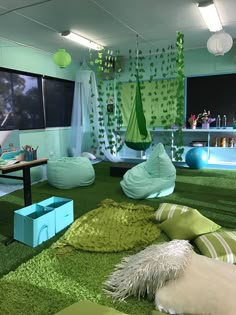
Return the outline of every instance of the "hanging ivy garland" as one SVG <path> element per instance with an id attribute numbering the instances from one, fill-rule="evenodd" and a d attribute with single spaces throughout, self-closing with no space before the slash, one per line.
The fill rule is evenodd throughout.
<path id="1" fill-rule="evenodd" d="M 183 53 L 184 43 L 184 35 L 178 31 L 176 39 L 176 50 L 172 44 L 166 48 L 150 50 L 148 55 L 144 56 L 141 50 L 139 50 L 139 77 L 141 85 L 141 91 L 144 103 L 146 98 L 149 103 L 150 113 L 150 117 L 148 124 L 155 132 L 157 118 L 165 129 L 170 129 L 174 124 L 178 128 L 175 134 L 175 141 L 176 147 L 174 148 L 173 155 L 176 161 L 181 160 L 183 152 L 182 129 L 184 122 L 184 57 Z M 122 88 L 125 83 L 120 81 L 120 69 L 118 60 L 119 50 L 114 53 L 108 50 L 104 50 L 100 52 L 90 51 L 90 65 L 96 73 L 97 79 L 99 108 L 98 115 L 99 130 L 98 141 L 95 140 L 94 127 L 92 127 L 92 133 L 94 146 L 96 142 L 98 150 L 102 156 L 101 148 L 104 144 L 104 136 L 106 131 L 109 144 L 108 148 L 112 154 L 116 153 L 123 147 L 123 142 L 121 128 L 123 125 L 123 119 L 122 114 L 125 110 L 122 98 Z M 128 81 L 130 85 L 130 98 L 132 99 L 134 94 L 136 65 L 136 53 L 129 49 L 126 61 L 126 66 L 128 73 Z M 169 134 L 164 133 L 166 138 L 166 145 L 170 145 L 173 141 Z M 152 83 L 152 89 L 148 89 L 145 93 L 146 83 L 144 82 Z M 90 116 L 90 121 L 92 126 L 94 125 L 94 116 L 92 112 Z M 147 68 L 149 71 L 149 76 L 145 73 Z"/>
<path id="2" fill-rule="evenodd" d="M 171 129 L 175 122 L 176 108 L 176 53 L 174 45 L 168 45 L 168 47 L 160 49 L 156 49 L 155 51 L 149 50 L 149 78 L 148 82 L 152 88 L 150 89 L 148 94 L 150 107 L 151 110 L 150 115 L 150 120 L 149 124 L 152 129 L 153 138 L 155 139 L 155 135 L 158 131 L 159 135 L 159 139 L 161 138 L 164 145 L 171 147 L 171 133 L 163 132 L 159 130 L 155 130 L 159 127 L 166 129 Z M 153 141 L 153 145 L 156 145 L 155 141 Z"/>
<path id="3" fill-rule="evenodd" d="M 182 161 L 182 156 L 184 151 L 183 142 L 183 133 L 182 129 L 184 124 L 184 79 L 185 81 L 184 72 L 184 34 L 180 32 L 177 32 L 176 42 L 177 52 L 176 62 L 177 74 L 177 96 L 176 94 L 177 102 L 177 106 L 176 110 L 177 112 L 176 119 L 175 123 L 178 128 L 176 132 L 176 147 L 174 153 L 174 157 L 176 161 Z"/>
<path id="4" fill-rule="evenodd" d="M 121 117 L 121 113 L 118 105 L 120 98 L 119 94 L 117 93 L 118 87 L 118 77 L 120 72 L 120 68 L 118 62 L 118 57 L 119 51 L 116 51 L 115 56 L 113 55 L 113 51 L 103 49 L 105 50 L 98 52 L 90 51 L 90 65 L 94 70 L 97 76 L 98 100 L 98 122 L 99 126 L 98 135 L 98 151 L 100 155 L 104 155 L 102 148 L 105 144 L 104 137 L 106 131 L 109 145 L 104 149 L 110 150 L 111 154 L 115 154 L 117 152 L 121 149 L 122 143 L 120 134 L 120 130 L 122 123 Z M 93 120 L 93 117 L 90 118 Z"/>

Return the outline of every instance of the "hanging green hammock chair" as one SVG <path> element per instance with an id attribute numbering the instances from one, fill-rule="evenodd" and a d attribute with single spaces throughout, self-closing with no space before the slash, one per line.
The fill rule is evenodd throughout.
<path id="1" fill-rule="evenodd" d="M 130 148 L 139 151 L 145 151 L 150 145 L 152 140 L 151 137 L 150 133 L 147 129 L 145 116 L 143 110 L 142 100 L 141 96 L 140 85 L 138 76 L 138 72 L 137 71 L 136 78 L 136 90 L 133 104 L 131 113 L 128 124 L 127 129 L 125 136 L 125 144 Z"/>

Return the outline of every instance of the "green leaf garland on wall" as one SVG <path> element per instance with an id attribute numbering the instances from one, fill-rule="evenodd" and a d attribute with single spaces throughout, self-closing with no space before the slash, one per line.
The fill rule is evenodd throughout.
<path id="1" fill-rule="evenodd" d="M 177 72 L 177 93 L 176 97 L 177 103 L 177 112 L 176 119 L 175 123 L 178 128 L 177 132 L 176 133 L 176 147 L 174 153 L 174 157 L 176 161 L 182 161 L 182 156 L 184 151 L 183 144 L 183 133 L 182 129 L 184 125 L 184 84 L 185 80 L 184 73 L 184 34 L 180 32 L 177 32 L 176 44 L 177 50 L 176 64 Z"/>
<path id="2" fill-rule="evenodd" d="M 139 58 L 137 61 L 135 52 L 129 48 L 125 62 L 126 77 L 124 76 L 118 63 L 119 51 L 114 52 L 107 50 L 100 52 L 90 51 L 90 63 L 91 69 L 95 71 L 98 83 L 99 103 L 99 113 L 100 135 L 99 133 L 100 144 L 103 143 L 104 131 L 108 134 L 110 153 L 116 152 L 122 147 L 123 143 L 121 136 L 121 128 L 127 126 L 134 96 L 135 78 L 136 67 L 138 61 L 138 66 L 141 92 L 144 111 L 148 127 L 154 130 L 157 128 L 168 128 L 177 127 L 177 131 L 175 137 L 176 148 L 174 152 L 174 156 L 176 160 L 180 160 L 183 152 L 182 144 L 182 129 L 184 121 L 184 57 L 183 53 L 184 43 L 184 36 L 181 32 L 177 32 L 176 45 L 170 45 L 166 48 L 158 48 L 154 50 L 150 49 L 147 55 L 143 55 L 143 51 L 139 50 Z M 170 145 L 173 139 L 168 136 L 165 144 Z M 109 100 L 113 99 L 113 105 L 109 107 Z"/>

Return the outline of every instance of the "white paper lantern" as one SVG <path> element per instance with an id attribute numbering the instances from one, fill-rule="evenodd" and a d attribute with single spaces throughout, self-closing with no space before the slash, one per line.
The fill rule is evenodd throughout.
<path id="1" fill-rule="evenodd" d="M 223 55 L 229 51 L 232 47 L 233 43 L 233 40 L 231 36 L 223 30 L 217 32 L 210 37 L 207 42 L 207 47 L 208 51 L 216 56 Z"/>

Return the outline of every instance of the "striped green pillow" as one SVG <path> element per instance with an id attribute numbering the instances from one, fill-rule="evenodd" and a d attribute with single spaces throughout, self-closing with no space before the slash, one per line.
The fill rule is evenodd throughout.
<path id="1" fill-rule="evenodd" d="M 159 206 L 159 207 L 155 213 L 155 217 L 157 222 L 162 222 L 173 217 L 177 215 L 179 215 L 190 210 L 196 210 L 194 209 L 183 205 L 168 203 L 161 203 Z"/>
<path id="2" fill-rule="evenodd" d="M 199 236 L 219 230 L 222 227 L 217 224 L 211 220 L 204 216 L 198 211 L 193 209 L 182 214 L 168 219 L 163 222 L 159 224 L 159 228 L 166 233 L 170 239 L 180 239 L 191 240 L 195 239 Z"/>
<path id="3" fill-rule="evenodd" d="M 236 231 L 226 231 L 221 230 L 221 231 L 209 233 L 210 234 L 202 235 L 200 236 L 195 239 L 194 242 L 198 248 L 201 254 L 211 258 L 224 261 L 228 263 L 236 263 Z"/>

